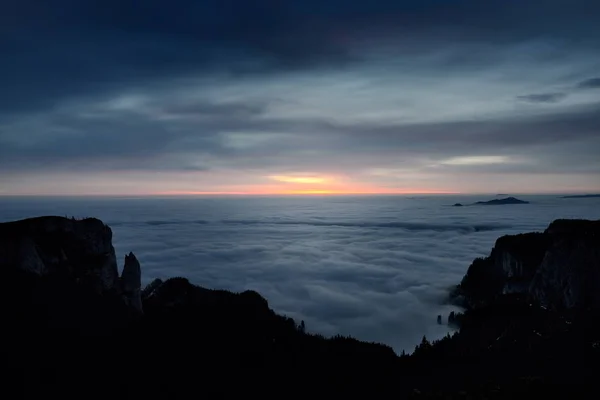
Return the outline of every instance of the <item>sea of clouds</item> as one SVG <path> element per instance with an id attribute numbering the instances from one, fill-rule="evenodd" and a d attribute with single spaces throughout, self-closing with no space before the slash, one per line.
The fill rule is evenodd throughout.
<path id="1" fill-rule="evenodd" d="M 307 330 L 328 335 L 343 334 L 391 345 L 398 352 L 412 350 L 425 334 L 429 339 L 441 338 L 449 331 L 447 326 L 436 324 L 437 314 L 446 315 L 455 308 L 445 304 L 449 288 L 458 283 L 475 257 L 488 255 L 497 237 L 507 234 L 542 230 L 555 218 L 579 218 L 600 219 L 600 198 L 564 199 L 557 196 L 518 196 L 533 203 L 524 205 L 451 207 L 456 201 L 464 204 L 495 198 L 491 196 L 431 196 L 327 197 L 304 197 L 67 198 L 0 198 L 0 222 L 42 215 L 55 215 L 100 218 L 112 227 L 114 245 L 121 263 L 126 252 L 133 251 L 142 263 L 144 285 L 156 278 L 183 276 L 202 286 L 240 291 L 251 288 L 261 293 L 275 311 L 306 322 Z"/>

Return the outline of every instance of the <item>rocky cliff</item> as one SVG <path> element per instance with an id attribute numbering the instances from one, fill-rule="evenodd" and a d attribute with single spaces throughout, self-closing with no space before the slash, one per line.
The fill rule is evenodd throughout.
<path id="1" fill-rule="evenodd" d="M 461 326 L 459 332 L 431 344 L 425 337 L 413 354 L 398 357 L 389 346 L 339 336 L 328 338 L 307 332 L 305 325 L 274 312 L 260 294 L 251 290 L 240 293 L 202 288 L 181 277 L 155 281 L 140 291 L 141 264 L 132 253 L 126 255 L 123 271 L 119 278 L 109 228 L 96 219 L 78 221 L 54 217 L 44 217 L 0 225 L 0 394 L 7 398 L 94 397 L 105 399 L 169 399 L 197 397 L 222 398 L 258 395 L 262 398 L 313 397 L 315 393 L 347 397 L 362 392 L 373 398 L 472 398 L 577 397 L 579 389 L 594 399 L 600 395 L 597 385 L 587 385 L 600 369 L 600 331 L 597 308 L 598 224 L 587 221 L 556 221 L 545 232 L 500 238 L 490 257 L 474 261 L 460 287 L 463 297 L 477 306 L 452 319 Z M 529 296 L 557 308 L 591 306 L 591 310 L 570 314 L 525 303 L 512 295 Z"/>
<path id="2" fill-rule="evenodd" d="M 112 243 L 112 230 L 99 219 L 90 218 L 79 220 L 51 216 L 35 218 L 0 224 L 0 271 L 18 271 L 44 278 L 71 281 L 97 294 L 111 294 L 121 296 L 133 309 L 141 311 L 140 287 L 141 270 L 133 253 L 126 257 L 123 276 L 119 277 L 114 247 Z"/>
<path id="3" fill-rule="evenodd" d="M 140 287 L 141 264 L 132 252 L 126 255 L 122 272 L 119 277 L 110 228 L 97 219 L 76 220 L 58 217 L 42 217 L 0 224 L 0 381 L 0 395 L 37 398 L 44 396 L 71 394 L 78 398 L 97 395 L 101 398 L 188 398 L 199 390 L 203 397 L 220 397 L 243 393 L 279 393 L 280 383 L 294 378 L 298 371 L 309 371 L 317 378 L 326 371 L 342 369 L 351 374 L 368 365 L 371 369 L 383 370 L 395 364 L 399 359 L 389 346 L 339 336 L 331 338 L 305 333 L 304 325 L 271 310 L 266 299 L 253 290 L 240 293 L 202 288 L 181 277 L 154 281 L 142 291 Z M 284 372 L 276 381 L 277 385 L 256 386 L 280 371 Z M 255 372 L 254 387 L 240 384 L 239 380 Z M 122 378 L 114 377 L 109 371 L 120 371 Z"/>
<path id="4" fill-rule="evenodd" d="M 467 307 L 476 308 L 489 304 L 500 296 L 510 294 L 520 295 L 527 301 L 554 309 L 593 308 L 600 306 L 600 221 L 572 220 L 558 220 L 551 223 L 544 232 L 505 236 L 498 239 L 488 258 L 474 260 L 455 293 Z"/>

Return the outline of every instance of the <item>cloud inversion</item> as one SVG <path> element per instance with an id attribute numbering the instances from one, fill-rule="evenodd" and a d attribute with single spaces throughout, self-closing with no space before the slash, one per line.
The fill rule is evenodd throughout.
<path id="1" fill-rule="evenodd" d="M 195 283 L 209 288 L 239 291 L 253 289 L 261 293 L 276 311 L 306 322 L 309 331 L 332 335 L 336 334 L 353 335 L 361 339 L 388 343 L 397 351 L 412 351 L 425 334 L 431 340 L 444 336 L 449 328 L 436 323 L 437 314 L 447 315 L 453 308 L 446 304 L 450 288 L 460 282 L 473 258 L 488 255 L 496 239 L 501 235 L 543 230 L 556 217 L 600 219 L 599 199 L 564 199 L 557 197 L 522 197 L 532 204 L 496 207 L 482 206 L 451 207 L 456 201 L 465 204 L 491 199 L 487 196 L 349 197 L 297 197 L 204 198 L 78 199 L 0 198 L 0 222 L 35 215 L 97 216 L 112 227 L 118 260 L 132 250 L 141 261 L 144 285 L 156 278 L 183 276 Z"/>

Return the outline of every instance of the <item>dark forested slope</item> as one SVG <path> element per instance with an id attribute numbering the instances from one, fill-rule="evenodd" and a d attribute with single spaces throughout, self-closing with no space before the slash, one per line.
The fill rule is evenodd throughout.
<path id="1" fill-rule="evenodd" d="M 326 338 L 305 332 L 304 324 L 273 312 L 264 298 L 254 291 L 235 293 L 198 287 L 180 277 L 154 282 L 144 289 L 140 287 L 141 266 L 133 254 L 126 256 L 123 272 L 119 275 L 109 228 L 97 219 L 76 220 L 54 217 L 43 217 L 0 225 L 0 269 L 2 276 L 0 295 L 2 389 L 6 397 L 39 396 L 122 398 L 175 398 L 228 397 L 241 394 L 274 397 L 303 397 L 323 394 L 410 398 L 510 398 L 524 394 L 553 396 L 598 391 L 592 383 L 597 373 L 600 342 L 598 323 L 598 221 L 556 221 L 543 233 L 500 238 L 489 258 L 475 261 L 452 298 L 466 306 L 466 312 L 451 319 L 461 325 L 460 332 L 432 344 L 425 339 L 412 355 L 397 356 L 390 347 L 343 337 Z"/>

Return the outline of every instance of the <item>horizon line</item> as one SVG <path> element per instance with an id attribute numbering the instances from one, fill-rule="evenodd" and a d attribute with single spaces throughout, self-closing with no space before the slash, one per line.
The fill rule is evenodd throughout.
<path id="1" fill-rule="evenodd" d="M 544 192 L 470 192 L 428 191 L 392 192 L 341 192 L 314 191 L 310 192 L 259 193 L 253 192 L 167 192 L 145 193 L 131 193 L 127 194 L 123 193 L 90 193 L 68 194 L 45 194 L 41 193 L 37 194 L 28 193 L 14 194 L 4 194 L 0 193 L 0 197 L 197 197 L 229 196 L 234 197 L 240 196 L 257 197 L 288 197 L 297 196 L 308 197 L 313 196 L 317 197 L 338 196 L 396 196 L 427 195 L 431 196 L 442 195 L 489 195 L 493 196 L 534 195 L 593 195 L 600 194 L 600 191 Z"/>

